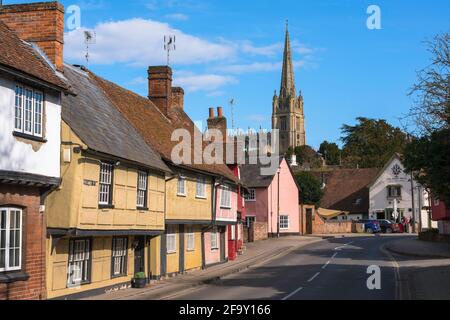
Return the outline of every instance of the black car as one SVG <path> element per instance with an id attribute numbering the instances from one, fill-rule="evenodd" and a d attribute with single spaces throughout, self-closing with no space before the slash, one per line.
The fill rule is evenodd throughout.
<path id="1" fill-rule="evenodd" d="M 379 223 L 382 233 L 391 233 L 398 232 L 398 228 L 397 224 L 393 223 L 393 222 L 386 219 L 378 219 L 380 220 L 375 220 Z"/>

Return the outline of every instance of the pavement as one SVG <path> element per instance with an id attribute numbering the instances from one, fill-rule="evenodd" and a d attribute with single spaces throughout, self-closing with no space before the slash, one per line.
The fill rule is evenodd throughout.
<path id="1" fill-rule="evenodd" d="M 240 272 L 249 268 L 254 267 L 261 263 L 265 263 L 276 258 L 287 254 L 291 251 L 316 242 L 323 241 L 322 235 L 304 237 L 302 236 L 292 236 L 265 240 L 252 243 L 247 243 L 245 253 L 241 255 L 234 261 L 210 267 L 205 270 L 197 270 L 156 282 L 145 289 L 138 289 L 128 288 L 86 298 L 84 300 L 138 300 L 142 299 L 149 300 L 167 299 L 174 294 L 179 294 L 205 284 L 220 280 L 223 277 Z M 336 237 L 345 237 L 346 235 L 336 235 Z"/>
<path id="2" fill-rule="evenodd" d="M 417 236 L 412 237 L 408 238 L 391 242 L 386 245 L 386 249 L 393 253 L 415 257 L 428 258 L 434 259 L 445 258 L 450 258 L 450 243 L 438 243 L 419 240 Z"/>

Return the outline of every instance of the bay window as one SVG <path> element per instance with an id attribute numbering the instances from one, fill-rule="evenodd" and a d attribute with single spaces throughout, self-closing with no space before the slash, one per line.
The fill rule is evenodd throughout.
<path id="1" fill-rule="evenodd" d="M 43 92 L 19 85 L 16 85 L 15 90 L 15 107 L 14 130 L 15 132 L 42 138 L 43 134 L 43 115 L 44 111 L 43 98 Z"/>

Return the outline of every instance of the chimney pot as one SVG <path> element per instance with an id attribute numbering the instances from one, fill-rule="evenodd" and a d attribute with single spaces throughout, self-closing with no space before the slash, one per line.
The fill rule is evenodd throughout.
<path id="1" fill-rule="evenodd" d="M 214 118 L 214 108 L 209 108 L 209 117 L 210 119 Z"/>
<path id="2" fill-rule="evenodd" d="M 219 119 L 220 118 L 224 117 L 223 116 L 223 112 L 222 107 L 218 107 L 217 110 Z"/>

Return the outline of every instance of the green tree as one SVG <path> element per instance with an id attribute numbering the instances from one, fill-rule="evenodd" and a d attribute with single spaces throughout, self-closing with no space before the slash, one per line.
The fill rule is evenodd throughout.
<path id="1" fill-rule="evenodd" d="M 447 204 L 450 204 L 450 162 L 449 158 L 450 152 L 450 129 L 443 129 L 418 139 L 415 139 L 407 145 L 404 154 L 403 161 L 406 171 L 413 172 L 416 180 L 423 186 L 432 191 L 433 195 L 436 196 Z"/>
<path id="2" fill-rule="evenodd" d="M 328 165 L 339 165 L 340 161 L 341 151 L 336 143 L 329 143 L 328 141 L 324 141 L 320 146 L 319 151 L 320 154 L 322 154 L 325 160 Z"/>
<path id="3" fill-rule="evenodd" d="M 312 168 L 320 168 L 322 165 L 322 163 L 319 156 L 315 150 L 311 147 L 306 145 L 304 146 L 300 146 L 296 147 L 293 151 L 295 154 L 297 158 L 297 162 L 301 165 L 308 165 Z"/>
<path id="4" fill-rule="evenodd" d="M 319 206 L 319 204 L 324 194 L 321 183 L 318 178 L 315 177 L 311 172 L 307 171 L 297 172 L 296 177 L 297 182 L 300 187 L 300 199 L 302 204 L 307 204 Z"/>
<path id="5" fill-rule="evenodd" d="M 341 138 L 344 144 L 342 154 L 344 165 L 350 167 L 372 168 L 385 166 L 384 165 L 395 152 L 402 153 L 407 142 L 407 135 L 400 129 L 391 125 L 384 120 L 371 119 L 361 117 L 357 118 L 358 123 L 355 126 L 345 125 L 341 128 L 343 136 Z"/>

